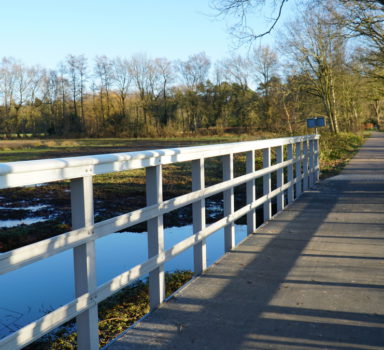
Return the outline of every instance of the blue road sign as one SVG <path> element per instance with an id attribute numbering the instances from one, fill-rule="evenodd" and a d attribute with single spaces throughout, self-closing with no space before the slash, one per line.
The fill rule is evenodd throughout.
<path id="1" fill-rule="evenodd" d="M 323 117 L 314 117 L 316 118 L 311 118 L 307 119 L 307 127 L 310 128 L 324 127 L 325 125 L 325 118 Z"/>

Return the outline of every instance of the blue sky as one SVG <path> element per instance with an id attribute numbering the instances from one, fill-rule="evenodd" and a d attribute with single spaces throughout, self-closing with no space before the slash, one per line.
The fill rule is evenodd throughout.
<path id="1" fill-rule="evenodd" d="M 226 23 L 211 16 L 214 12 L 209 6 L 209 0 L 33 0 L 13 0 L 2 3 L 0 27 L 1 38 L 0 57 L 11 56 L 29 65 L 39 64 L 48 68 L 53 68 L 69 54 L 79 55 L 84 54 L 90 61 L 97 55 L 128 57 L 136 53 L 146 53 L 150 57 L 165 57 L 169 59 L 184 59 L 193 54 L 203 51 L 214 61 L 233 54 L 231 50 L 233 42 L 228 32 Z"/>

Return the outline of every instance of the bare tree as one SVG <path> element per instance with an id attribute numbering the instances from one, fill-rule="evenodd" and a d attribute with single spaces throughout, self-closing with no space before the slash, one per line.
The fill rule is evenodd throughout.
<path id="1" fill-rule="evenodd" d="M 126 103 L 127 98 L 130 86 L 131 86 L 133 77 L 130 73 L 129 65 L 129 61 L 125 59 L 117 58 L 112 62 L 113 74 L 113 79 L 118 92 L 119 97 L 119 101 L 122 119 L 126 119 L 127 116 Z"/>
<path id="2" fill-rule="evenodd" d="M 147 129 L 147 118 L 146 97 L 147 93 L 150 89 L 150 79 L 149 77 L 152 63 L 150 59 L 146 55 L 142 54 L 135 54 L 129 61 L 129 70 L 139 94 L 140 104 L 141 109 L 143 114 L 144 124 L 144 128 Z M 139 110 L 137 107 L 136 112 L 136 129 L 135 133 L 137 134 L 139 126 Z"/>
<path id="3" fill-rule="evenodd" d="M 157 72 L 157 77 L 159 78 L 160 84 L 159 86 L 162 97 L 163 105 L 163 109 L 161 119 L 161 124 L 166 124 L 170 118 L 168 108 L 168 94 L 170 85 L 175 81 L 175 74 L 173 70 L 173 63 L 169 60 L 165 58 L 158 58 L 154 60 L 154 65 Z"/>
<path id="4" fill-rule="evenodd" d="M 271 33 L 274 29 L 281 17 L 284 7 L 288 0 L 211 0 L 212 7 L 216 10 L 217 16 L 222 17 L 229 17 L 235 20 L 234 24 L 230 28 L 231 34 L 238 40 L 240 45 L 245 44 L 252 44 L 257 39 Z M 259 14 L 268 7 L 270 13 L 267 18 L 264 18 L 265 29 L 259 33 L 255 31 L 252 24 L 249 23 L 249 19 L 250 15 L 257 11 Z"/>
<path id="5" fill-rule="evenodd" d="M 34 66 L 28 69 L 28 71 L 29 98 L 30 100 L 32 104 L 39 95 L 41 89 L 43 80 L 46 73 L 44 69 L 39 66 Z"/>
<path id="6" fill-rule="evenodd" d="M 12 68 L 12 73 L 14 76 L 15 88 L 15 92 L 13 96 L 13 102 L 17 113 L 24 103 L 25 103 L 27 91 L 29 87 L 29 76 L 27 68 L 23 64 L 19 63 L 15 63 Z"/>
<path id="7" fill-rule="evenodd" d="M 71 84 L 72 98 L 73 109 L 75 117 L 79 117 L 78 108 L 78 99 L 80 99 L 80 115 L 83 127 L 85 127 L 84 102 L 84 91 L 85 87 L 87 64 L 86 66 L 87 59 L 82 55 L 76 56 L 72 55 L 68 55 L 66 59 L 66 63 L 67 73 Z"/>
<path id="8" fill-rule="evenodd" d="M 73 105 L 74 113 L 77 117 L 78 114 L 77 109 L 77 100 L 79 92 L 79 87 L 78 76 L 76 67 L 77 65 L 76 61 L 76 57 L 73 55 L 69 55 L 66 60 L 67 66 L 67 74 L 68 72 L 70 83 L 71 81 L 72 101 Z"/>
<path id="9" fill-rule="evenodd" d="M 42 84 L 45 73 L 44 69 L 38 66 L 37 66 L 27 68 L 27 74 L 28 84 L 26 100 L 29 105 L 28 112 L 29 116 L 28 121 L 31 125 L 32 131 L 35 135 L 38 131 L 36 120 L 38 118 L 34 118 L 34 113 L 40 114 L 40 109 L 37 107 L 42 104 L 42 88 Z M 26 131 L 26 127 L 27 121 L 24 117 L 23 124 L 23 130 L 21 130 L 24 134 Z"/>
<path id="10" fill-rule="evenodd" d="M 255 48 L 254 49 L 252 55 L 250 56 L 250 60 L 253 70 L 254 74 L 253 74 L 255 82 L 261 85 L 262 89 L 264 92 L 264 96 L 268 96 L 269 90 L 270 81 L 272 76 L 277 75 L 277 69 L 279 64 L 277 54 L 273 49 L 268 46 L 260 46 Z"/>
<path id="11" fill-rule="evenodd" d="M 338 6 L 329 1 L 325 2 L 326 7 L 329 11 L 339 22 L 339 24 L 347 28 L 352 36 L 364 36 L 365 38 L 369 38 L 373 45 L 378 48 L 384 48 L 384 1 L 380 0 L 338 0 Z"/>
<path id="12" fill-rule="evenodd" d="M 375 78 L 384 79 L 384 74 L 382 68 L 384 64 L 384 1 L 368 0 L 363 1 L 353 0 L 338 0 L 338 6 L 334 6 L 330 3 L 327 3 L 327 10 L 335 21 L 341 26 L 347 29 L 349 37 L 359 37 L 365 40 L 361 42 L 364 47 L 364 53 L 363 57 L 366 64 L 370 69 L 364 71 Z"/>
<path id="13" fill-rule="evenodd" d="M 13 73 L 13 67 L 16 63 L 15 59 L 10 57 L 8 58 L 4 57 L 1 62 L 0 71 L 0 95 L 2 96 L 3 102 L 4 114 L 1 122 L 2 130 L 5 134 L 9 135 L 11 133 L 10 122 L 10 116 L 11 106 L 15 92 L 15 76 Z"/>
<path id="14" fill-rule="evenodd" d="M 378 98 L 373 99 L 371 106 L 374 113 L 375 119 L 378 126 L 380 126 L 383 124 L 382 120 L 382 116 L 384 108 L 384 100 L 381 96 L 381 98 L 377 97 Z"/>
<path id="15" fill-rule="evenodd" d="M 252 68 L 252 74 L 254 82 L 257 84 L 258 89 L 261 93 L 261 97 L 259 105 L 262 120 L 264 121 L 263 126 L 264 128 L 268 129 L 272 128 L 273 115 L 273 110 L 272 106 L 275 104 L 270 90 L 277 90 L 272 88 L 275 84 L 277 76 L 278 60 L 276 52 L 268 46 L 258 46 L 260 47 L 255 47 L 250 56 L 250 64 Z"/>
<path id="16" fill-rule="evenodd" d="M 61 104 L 61 121 L 63 129 L 63 134 L 68 134 L 70 128 L 70 124 L 68 120 L 67 119 L 67 100 L 69 100 L 68 96 L 70 95 L 70 85 L 69 81 L 66 76 L 67 66 L 63 63 L 61 63 L 58 70 L 58 79 L 59 89 Z"/>
<path id="17" fill-rule="evenodd" d="M 12 67 L 12 73 L 14 76 L 15 87 L 15 91 L 13 95 L 12 103 L 14 107 L 13 120 L 13 127 L 19 138 L 20 136 L 20 122 L 19 118 L 20 110 L 26 101 L 27 99 L 27 93 L 30 86 L 28 70 L 23 64 L 19 63 L 14 63 Z"/>
<path id="18" fill-rule="evenodd" d="M 222 76 L 226 81 L 235 83 L 239 85 L 243 89 L 248 89 L 249 85 L 248 81 L 251 74 L 251 67 L 250 60 L 246 59 L 239 55 L 234 57 L 228 58 L 223 60 L 218 63 Z"/>
<path id="19" fill-rule="evenodd" d="M 206 82 L 211 64 L 209 59 L 203 51 L 199 53 L 191 56 L 185 61 L 181 61 L 177 62 L 177 67 L 182 79 L 187 87 L 195 90 L 197 86 Z"/>
<path id="20" fill-rule="evenodd" d="M 47 133 L 50 135 L 58 133 L 62 128 L 60 114 L 61 110 L 59 101 L 61 97 L 60 90 L 60 81 L 58 71 L 54 70 L 45 71 L 43 76 L 42 83 L 43 101 L 48 105 L 50 112 L 50 119 L 47 123 Z"/>
<path id="21" fill-rule="evenodd" d="M 193 130 L 196 132 L 201 123 L 202 116 L 199 112 L 197 107 L 198 103 L 198 92 L 199 86 L 203 85 L 207 80 L 211 62 L 204 52 L 202 52 L 191 56 L 185 61 L 178 61 L 176 64 L 177 69 L 186 87 L 184 97 L 185 97 L 184 102 L 187 110 L 188 122 Z"/>
<path id="22" fill-rule="evenodd" d="M 105 124 L 106 120 L 110 119 L 111 113 L 111 94 L 112 86 L 114 79 L 113 61 L 104 55 L 102 56 L 97 56 L 95 59 L 95 73 L 99 81 L 99 89 L 100 105 L 102 117 L 102 123 Z"/>
<path id="23" fill-rule="evenodd" d="M 363 36 L 368 39 L 375 49 L 371 52 L 371 62 L 382 65 L 384 53 L 384 0 L 296 0 L 296 4 L 298 8 L 302 5 L 310 6 L 314 9 L 321 7 L 324 10 L 328 8 L 328 15 L 331 15 L 331 21 L 336 21 L 342 27 L 349 30 L 349 37 Z M 230 27 L 230 31 L 234 37 L 238 39 L 238 44 L 253 44 L 259 38 L 271 33 L 280 20 L 286 4 L 289 0 L 211 0 L 211 3 L 218 17 L 227 17 L 236 22 Z M 259 21 L 263 15 L 263 11 L 270 11 L 269 20 L 264 20 L 266 29 L 259 32 L 254 31 L 255 24 L 251 22 L 251 18 L 256 12 Z"/>
<path id="24" fill-rule="evenodd" d="M 339 127 L 336 94 L 336 81 L 338 72 L 342 67 L 344 60 L 345 41 L 343 35 L 339 32 L 339 28 L 329 23 L 325 20 L 321 11 L 312 11 L 306 11 L 295 21 L 290 23 L 287 29 L 287 33 L 283 40 L 284 51 L 288 55 L 290 64 L 304 74 L 311 83 L 309 87 L 309 92 L 321 98 L 326 112 L 329 118 L 330 126 L 331 130 L 336 133 L 339 131 Z"/>

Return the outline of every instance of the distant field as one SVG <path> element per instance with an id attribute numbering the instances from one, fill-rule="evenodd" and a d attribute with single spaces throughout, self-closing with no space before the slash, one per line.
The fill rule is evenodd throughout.
<path id="1" fill-rule="evenodd" d="M 35 139 L 4 140 L 0 141 L 0 162 L 5 162 L 49 158 L 67 157 L 94 154 L 123 152 L 174 147 L 180 147 L 216 143 L 233 142 L 275 137 L 271 134 L 263 134 L 259 135 L 232 135 L 216 137 L 176 138 L 152 139 L 129 139 L 115 138 L 93 139 L 55 139 L 51 140 L 43 139 Z"/>

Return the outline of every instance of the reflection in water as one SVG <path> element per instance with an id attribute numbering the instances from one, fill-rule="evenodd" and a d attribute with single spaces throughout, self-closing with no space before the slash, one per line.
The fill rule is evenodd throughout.
<path id="1" fill-rule="evenodd" d="M 19 220 L 1 220 L 0 223 L 0 228 L 8 228 L 13 227 L 24 224 L 24 225 L 28 225 L 33 224 L 39 222 L 47 221 L 48 219 L 49 218 L 39 217 L 34 217 L 32 218 L 27 218 Z"/>
<path id="2" fill-rule="evenodd" d="M 0 337 L 3 337 L 62 305 L 69 302 L 74 298 L 73 265 L 72 251 L 69 250 L 7 274 L 0 276 Z M 129 233 L 125 232 L 109 235 L 96 241 L 96 268 L 98 285 L 102 284 L 147 259 L 147 233 Z M 223 230 L 219 230 L 207 239 L 207 259 L 208 267 L 224 254 L 224 243 Z M 165 250 L 192 234 L 192 225 L 187 226 L 169 228 L 165 229 Z M 191 270 L 193 265 L 193 252 L 192 247 L 166 264 L 166 271 L 185 270 Z M 236 230 L 236 244 L 246 237 L 246 226 L 237 225 Z"/>
<path id="3" fill-rule="evenodd" d="M 14 207 L 0 206 L 0 209 L 23 210 L 36 211 L 47 208 L 49 206 L 45 204 L 41 204 L 39 205 L 30 206 L 22 207 Z M 1 224 L 1 220 L 0 222 Z"/>
<path id="4" fill-rule="evenodd" d="M 14 227 L 20 225 L 28 225 L 33 224 L 39 222 L 46 221 L 50 218 L 44 217 L 29 217 L 27 216 L 22 219 L 18 219 L 0 220 L 0 228 L 7 228 Z M 49 206 L 45 204 L 41 204 L 39 205 L 28 206 L 22 207 L 18 207 L 0 206 L 0 209 L 2 209 L 14 211 L 18 210 L 21 211 L 25 211 L 25 213 L 29 214 L 29 212 L 36 212 L 40 210 L 48 208 Z"/>

